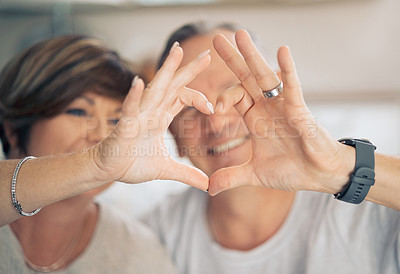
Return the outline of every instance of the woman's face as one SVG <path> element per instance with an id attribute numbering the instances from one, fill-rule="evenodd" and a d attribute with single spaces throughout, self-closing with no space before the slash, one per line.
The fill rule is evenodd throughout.
<path id="1" fill-rule="evenodd" d="M 78 151 L 96 144 L 106 137 L 114 127 L 120 118 L 121 112 L 122 102 L 115 99 L 99 95 L 89 91 L 77 98 L 67 106 L 63 112 L 52 118 L 40 120 L 33 125 L 31 129 L 29 142 L 27 146 L 27 153 L 36 157 Z"/>
<path id="2" fill-rule="evenodd" d="M 221 168 L 245 163 L 251 157 L 251 141 L 248 139 L 249 133 L 243 119 L 237 111 L 233 107 L 226 115 L 204 115 L 192 107 L 189 107 L 182 110 L 174 120 L 170 127 L 172 133 L 176 136 L 176 140 L 181 154 L 188 156 L 194 165 L 202 170 L 209 175 Z M 200 36 L 196 36 L 181 43 L 184 53 L 183 65 L 195 58 L 201 52 L 207 49 L 211 49 L 211 62 L 210 66 L 198 75 L 187 87 L 195 89 L 205 94 L 210 101 L 214 106 L 218 96 L 228 88 L 239 83 L 238 79 L 214 50 L 212 41 L 216 32 L 208 35 Z M 234 44 L 234 33 L 230 31 L 218 31 L 222 33 Z"/>
<path id="3" fill-rule="evenodd" d="M 54 117 L 36 122 L 31 129 L 29 142 L 27 146 L 27 151 L 29 155 L 42 156 L 73 152 L 96 144 L 106 137 L 114 127 L 120 118 L 122 103 L 118 100 L 96 94 L 92 92 L 86 92 L 68 105 L 63 112 Z"/>

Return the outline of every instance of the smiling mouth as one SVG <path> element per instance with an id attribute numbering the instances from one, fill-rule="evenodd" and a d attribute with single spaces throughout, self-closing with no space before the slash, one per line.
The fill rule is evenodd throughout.
<path id="1" fill-rule="evenodd" d="M 245 136 L 240 138 L 234 139 L 220 145 L 210 148 L 207 152 L 212 155 L 217 155 L 226 152 L 235 148 L 241 145 L 249 139 L 251 137 L 248 135 Z"/>

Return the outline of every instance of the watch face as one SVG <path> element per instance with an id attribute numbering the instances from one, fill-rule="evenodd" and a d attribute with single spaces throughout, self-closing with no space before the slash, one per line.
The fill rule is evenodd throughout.
<path id="1" fill-rule="evenodd" d="M 375 147 L 376 150 L 376 146 L 369 140 L 365 138 L 342 138 L 338 140 L 339 142 L 344 144 L 347 145 L 355 146 L 356 142 L 360 142 L 364 143 L 369 144 Z"/>
<path id="2" fill-rule="evenodd" d="M 356 139 L 355 138 L 351 138 L 351 137 L 349 138 L 342 138 L 338 140 L 341 143 L 346 145 L 355 146 Z"/>
<path id="3" fill-rule="evenodd" d="M 371 144 L 373 143 L 369 140 L 365 138 L 359 138 L 361 139 L 356 139 L 356 140 L 367 143 Z"/>

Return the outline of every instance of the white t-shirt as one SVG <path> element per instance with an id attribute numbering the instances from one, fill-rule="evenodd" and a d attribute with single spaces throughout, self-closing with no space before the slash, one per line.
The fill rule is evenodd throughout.
<path id="1" fill-rule="evenodd" d="M 189 274 L 209 274 L 272 273 L 283 274 L 292 273 L 335 274 L 354 273 L 370 274 L 389 274 L 400 273 L 400 212 L 371 203 L 365 202 L 360 205 L 352 205 L 335 200 L 332 195 L 310 192 L 298 192 L 288 217 L 278 232 L 267 241 L 259 246 L 249 251 L 230 250 L 221 246 L 214 242 L 208 228 L 205 215 L 208 194 L 196 189 L 190 189 L 182 194 L 173 196 L 143 217 L 144 221 L 148 223 L 160 237 L 177 266 L 180 273 Z"/>
<path id="2" fill-rule="evenodd" d="M 82 254 L 65 269 L 55 272 L 61 274 L 67 273 L 74 274 L 115 274 L 136 273 L 145 274 L 176 273 L 176 270 L 165 250 L 155 235 L 146 226 L 123 215 L 115 208 L 108 206 L 99 206 L 99 219 L 93 235 L 91 241 Z M 0 227 L 0 273 L 24 274 L 37 273 L 37 272 L 29 268 L 25 263 L 22 249 L 16 237 L 13 233 L 8 225 Z"/>

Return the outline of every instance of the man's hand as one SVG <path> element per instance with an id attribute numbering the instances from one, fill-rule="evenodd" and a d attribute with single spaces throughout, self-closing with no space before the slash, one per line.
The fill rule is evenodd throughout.
<path id="1" fill-rule="evenodd" d="M 278 86 L 280 81 L 275 72 L 270 68 L 256 48 L 248 33 L 242 30 L 237 32 L 235 36 L 239 51 L 222 35 L 217 35 L 214 39 L 214 47 L 230 69 L 237 75 L 242 84 L 228 90 L 218 98 L 216 106 L 216 115 L 226 113 L 233 105 L 242 116 L 249 130 L 253 148 L 252 158 L 246 163 L 240 166 L 226 168 L 216 171 L 210 178 L 209 194 L 214 195 L 221 191 L 238 186 L 247 185 L 261 186 L 288 191 L 311 190 L 332 193 L 338 193 L 348 181 L 349 176 L 354 168 L 354 149 L 343 145 L 338 142 L 320 125 L 316 121 L 305 104 L 299 79 L 288 47 L 281 47 L 278 52 L 278 59 L 283 85 L 283 92 L 276 97 L 265 98 L 262 93 Z"/>

